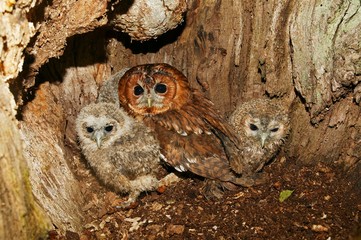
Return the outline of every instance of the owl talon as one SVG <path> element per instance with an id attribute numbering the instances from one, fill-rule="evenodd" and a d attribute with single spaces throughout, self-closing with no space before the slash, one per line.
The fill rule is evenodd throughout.
<path id="1" fill-rule="evenodd" d="M 208 200 L 217 200 L 222 198 L 224 194 L 224 190 L 222 186 L 219 181 L 213 180 L 208 179 L 204 181 L 206 182 L 205 183 L 201 190 L 202 195 Z"/>
<path id="2" fill-rule="evenodd" d="M 158 187 L 156 191 L 159 193 L 161 193 L 161 194 L 165 192 L 166 190 L 166 186 L 164 185 L 162 185 Z"/>
<path id="3" fill-rule="evenodd" d="M 116 206 L 114 206 L 118 209 L 122 209 L 126 210 L 130 209 L 134 209 L 140 204 L 136 201 L 134 201 L 129 199 L 126 201 L 121 203 L 120 205 Z"/>
<path id="4" fill-rule="evenodd" d="M 234 182 L 234 183 L 243 187 L 250 187 L 255 185 L 255 181 L 254 181 L 253 177 L 247 176 L 243 176 L 239 178 L 237 178 Z"/>
<path id="5" fill-rule="evenodd" d="M 270 178 L 268 174 L 266 173 L 255 173 L 253 177 L 254 179 L 254 185 L 261 185 L 267 182 L 269 182 L 269 178 Z"/>
<path id="6" fill-rule="evenodd" d="M 234 182 L 235 183 L 244 187 L 250 187 L 260 185 L 265 183 L 269 180 L 269 176 L 265 173 L 255 173 L 252 175 L 246 175 L 236 179 Z"/>
<path id="7" fill-rule="evenodd" d="M 175 175 L 177 174 L 171 173 L 167 175 L 160 180 L 159 179 L 159 184 L 157 190 L 158 193 L 164 193 L 167 187 L 172 185 L 173 184 L 178 182 L 182 179 Z"/>
<path id="8" fill-rule="evenodd" d="M 171 173 L 167 175 L 160 180 L 159 181 L 159 186 L 165 185 L 163 186 L 169 186 L 175 183 L 180 181 L 182 179 L 180 178 L 176 175 L 177 174 Z"/>

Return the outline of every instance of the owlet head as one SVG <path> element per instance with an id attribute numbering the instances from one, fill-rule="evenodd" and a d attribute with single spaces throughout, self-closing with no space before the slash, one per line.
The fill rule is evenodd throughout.
<path id="1" fill-rule="evenodd" d="M 265 117 L 254 117 L 250 116 L 246 118 L 244 127 L 247 136 L 250 137 L 255 138 L 262 148 L 267 147 L 268 144 L 272 144 L 280 141 L 284 136 L 285 128 L 284 124 L 276 119 Z"/>
<path id="2" fill-rule="evenodd" d="M 83 108 L 80 112 L 77 118 L 77 126 L 76 126 L 80 141 L 84 142 L 85 141 L 93 147 L 101 148 L 104 145 L 108 146 L 113 142 L 120 136 L 129 131 L 131 127 L 131 118 L 121 109 L 115 105 L 111 103 L 92 103 Z"/>
<path id="3" fill-rule="evenodd" d="M 279 101 L 259 98 L 261 99 L 254 99 L 239 105 L 230 118 L 230 123 L 234 126 L 238 133 L 247 138 L 252 140 L 253 143 L 259 144 L 260 147 L 265 148 L 276 145 L 280 145 L 289 132 L 289 119 L 288 112 Z"/>

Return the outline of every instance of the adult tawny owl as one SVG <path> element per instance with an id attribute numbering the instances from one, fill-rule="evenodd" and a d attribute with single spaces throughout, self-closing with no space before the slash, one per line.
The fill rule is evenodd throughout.
<path id="1" fill-rule="evenodd" d="M 287 136 L 289 132 L 289 116 L 287 111 L 281 104 L 274 101 L 275 100 L 261 99 L 256 99 L 240 104 L 232 114 L 229 119 L 230 124 L 234 127 L 239 136 L 240 142 L 239 148 L 241 149 L 241 158 L 230 161 L 230 165 L 235 172 L 251 175 L 261 170 L 265 164 L 275 156 Z"/>
<path id="2" fill-rule="evenodd" d="M 112 188 L 119 193 L 129 193 L 129 199 L 121 205 L 125 207 L 135 201 L 141 192 L 155 190 L 158 186 L 158 181 L 155 176 L 159 166 L 159 158 L 160 154 L 158 141 L 154 138 L 149 129 L 142 123 L 127 115 L 125 111 L 112 103 L 92 103 L 82 108 L 76 120 L 76 129 L 82 151 L 86 159 L 100 180 L 106 185 Z"/>
<path id="3" fill-rule="evenodd" d="M 183 73 L 168 64 L 159 63 L 135 66 L 127 71 L 120 80 L 118 90 L 120 105 L 130 114 L 138 119 L 143 120 L 145 124 L 154 130 L 160 143 L 163 160 L 180 172 L 189 171 L 206 178 L 246 186 L 254 185 L 253 179 L 246 179 L 235 174 L 230 168 L 229 159 L 237 156 L 237 138 L 232 132 L 225 120 L 217 113 L 212 102 L 203 96 L 199 91 L 190 88 L 188 81 Z"/>

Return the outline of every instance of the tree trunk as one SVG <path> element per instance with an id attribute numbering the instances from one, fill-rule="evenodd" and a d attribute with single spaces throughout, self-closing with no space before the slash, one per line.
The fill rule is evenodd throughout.
<path id="1" fill-rule="evenodd" d="M 23 1 L 21 6 L 15 7 L 12 1 L 0 2 L 0 111 L 0 198 L 0 239 L 37 239 L 46 237 L 47 231 L 51 226 L 50 221 L 34 200 L 29 180 L 29 173 L 27 164 L 23 154 L 23 143 L 19 131 L 19 122 L 15 119 L 16 109 L 14 97 L 9 90 L 9 86 L 7 80 L 16 77 L 22 68 L 23 62 L 23 50 L 34 33 L 33 25 L 25 18 L 25 14 L 28 10 L 31 3 L 30 1 Z"/>
<path id="2" fill-rule="evenodd" d="M 141 42 L 131 40 L 128 35 L 100 27 L 107 25 L 112 7 L 106 5 L 108 1 L 67 1 L 56 0 L 49 7 L 46 1 L 37 3 L 28 16 L 39 25 L 35 36 L 28 46 L 28 57 L 23 70 L 18 78 L 14 78 L 21 69 L 10 70 L 4 65 L 20 110 L 18 114 L 25 145 L 24 152 L 29 168 L 30 183 L 35 197 L 57 228 L 79 231 L 85 218 L 89 218 L 82 209 L 92 194 L 91 190 L 84 191 L 85 180 L 92 178 L 79 150 L 73 123 L 80 108 L 97 97 L 99 86 L 112 74 L 126 67 L 153 62 L 166 62 L 183 71 L 193 87 L 201 90 L 213 101 L 222 114 L 229 116 L 237 104 L 256 97 L 278 98 L 290 110 L 292 130 L 283 151 L 286 158 L 294 160 L 301 164 L 323 162 L 347 167 L 348 174 L 359 173 L 361 166 L 361 123 L 360 119 L 361 79 L 361 20 L 360 1 L 354 0 L 331 1 L 327 0 L 297 1 L 293 0 L 272 1 L 224 1 L 220 0 L 208 1 L 192 0 L 187 2 L 188 8 L 183 24 L 153 40 Z M 14 128 L 16 120 L 5 116 L 6 123 L 14 137 L 20 133 Z M 23 151 L 19 142 L 14 142 L 15 154 Z M 21 173 L 17 183 L 21 185 L 27 182 Z M 13 159 L 11 155 L 0 155 L 1 161 Z M 17 167 L 25 171 L 19 159 Z M 21 210 L 25 205 L 20 201 L 17 205 Z M 22 63 L 21 50 L 20 56 L 15 62 Z M 355 180 L 355 185 L 360 184 L 361 178 Z M 1 98 L 8 101 L 13 98 Z"/>
<path id="3" fill-rule="evenodd" d="M 0 122 L 1 126 L 0 131 L 0 160 L 1 164 L 0 173 L 0 203 L 1 207 L 0 216 L 0 239 L 37 239 L 41 237 L 45 237 L 50 226 L 50 221 L 44 214 L 39 207 L 34 201 L 29 180 L 29 173 L 25 159 L 23 155 L 23 150 L 18 127 L 14 112 L 14 103 L 13 98 L 6 83 L 0 81 Z"/>

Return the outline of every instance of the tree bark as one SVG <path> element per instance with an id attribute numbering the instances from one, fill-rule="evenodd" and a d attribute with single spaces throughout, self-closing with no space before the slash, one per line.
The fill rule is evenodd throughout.
<path id="1" fill-rule="evenodd" d="M 102 84 L 110 75 L 126 67 L 153 62 L 166 62 L 183 71 L 193 87 L 201 90 L 212 100 L 223 115 L 228 116 L 240 102 L 259 97 L 276 98 L 290 109 L 292 130 L 282 152 L 288 160 L 298 160 L 299 164 L 323 162 L 330 164 L 339 163 L 360 172 L 361 110 L 359 105 L 361 97 L 361 45 L 361 21 L 360 0 L 340 0 L 336 1 L 320 0 L 305 1 L 285 0 L 254 1 L 188 0 L 188 9 L 185 21 L 181 26 L 164 34 L 156 39 L 143 42 L 132 41 L 129 36 L 106 29 L 97 29 L 107 24 L 108 16 L 104 14 L 111 9 L 104 1 L 65 1 L 57 0 L 49 7 L 46 1 L 39 3 L 28 15 L 33 21 L 38 23 L 37 34 L 28 46 L 28 57 L 21 75 L 11 82 L 15 96 L 25 100 L 16 102 L 21 107 L 18 116 L 22 116 L 21 129 L 25 145 L 24 152 L 29 168 L 30 182 L 35 196 L 57 228 L 64 229 L 81 230 L 83 219 L 88 217 L 82 208 L 88 199 L 82 191 L 84 182 L 78 179 L 90 177 L 79 150 L 74 127 L 74 120 L 81 107 L 95 99 Z M 0 66 L 8 79 L 14 78 L 22 68 L 13 70 L 4 64 Z M 21 66 L 23 49 L 29 40 L 29 36 L 16 53 L 18 57 L 14 66 Z M 9 118 L 5 124 L 15 126 L 16 120 Z M 12 159 L 10 155 L 0 155 L 1 160 Z M 91 9 L 92 14 L 84 14 L 84 9 Z M 15 153 L 23 151 L 20 147 L 14 149 Z M 15 135 L 19 133 L 17 129 L 11 128 Z M 17 183 L 27 182 L 21 179 Z M 16 141 L 14 146 L 21 146 Z"/>
<path id="2" fill-rule="evenodd" d="M 29 164 L 30 178 L 34 190 L 34 194 L 51 218 L 54 225 L 60 229 L 81 232 L 84 222 L 83 206 L 87 204 L 88 200 L 83 190 L 84 187 L 77 178 L 80 174 L 81 168 L 85 171 L 84 165 L 80 159 L 80 152 L 78 148 L 74 122 L 78 112 L 81 107 L 95 100 L 97 95 L 97 86 L 101 80 L 108 78 L 111 70 L 105 62 L 104 50 L 98 47 L 105 43 L 103 39 L 98 37 L 102 34 L 97 32 L 88 35 L 88 39 L 80 39 L 76 38 L 67 40 L 70 47 L 64 54 L 63 58 L 59 60 L 52 60 L 42 70 L 40 76 L 44 82 L 39 85 L 34 99 L 25 106 L 22 117 L 21 128 L 25 143 L 25 155 Z M 62 84 L 51 84 L 58 82 Z M 91 66 L 87 62 L 92 62 Z"/>
<path id="3" fill-rule="evenodd" d="M 0 203 L 1 207 L 0 214 L 0 239 L 37 239 L 41 237 L 46 237 L 47 231 L 50 227 L 50 221 L 44 214 L 39 207 L 34 201 L 29 180 L 29 173 L 26 162 L 23 155 L 22 143 L 17 125 L 14 109 L 15 103 L 6 83 L 0 81 L 0 122 L 1 126 L 0 131 L 0 161 L 1 165 L 0 172 Z"/>
<path id="4" fill-rule="evenodd" d="M 143 53 L 145 47 L 138 54 L 134 54 L 135 50 L 140 48 L 138 44 L 127 44 L 123 39 L 115 39 L 109 46 L 109 61 L 116 70 L 139 63 L 156 62 L 167 62 L 181 69 L 188 77 L 192 85 L 204 91 L 220 111 L 226 115 L 233 111 L 237 103 L 256 97 L 277 98 L 291 110 L 293 130 L 285 147 L 287 157 L 309 163 L 321 160 L 331 163 L 337 161 L 352 167 L 360 158 L 361 153 L 357 143 L 360 135 L 360 87 L 361 47 L 359 41 L 361 34 L 358 30 L 361 26 L 360 1 L 351 0 L 343 1 L 316 0 L 312 1 L 221 1 L 192 1 L 187 16 L 187 24 L 181 34 L 169 46 L 165 40 L 159 44 L 159 50 L 154 53 Z M 120 52 L 127 57 L 122 59 L 111 57 Z"/>
<path id="5" fill-rule="evenodd" d="M 23 143 L 20 136 L 18 126 L 19 122 L 15 119 L 16 109 L 14 97 L 9 90 L 9 86 L 6 81 L 17 76 L 22 69 L 24 56 L 22 52 L 30 40 L 31 36 L 35 33 L 33 25 L 26 19 L 25 15 L 33 2 L 24 0 L 19 2 L 19 6 L 15 6 L 14 1 L 5 1 L 0 3 L 0 97 L 0 170 L 0 239 L 37 239 L 46 237 L 47 231 L 50 227 L 50 221 L 34 200 L 29 180 L 29 173 L 23 153 Z"/>

